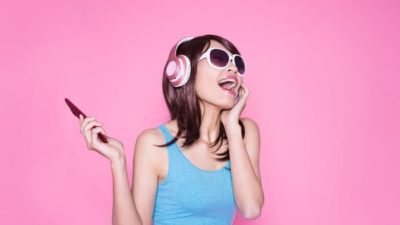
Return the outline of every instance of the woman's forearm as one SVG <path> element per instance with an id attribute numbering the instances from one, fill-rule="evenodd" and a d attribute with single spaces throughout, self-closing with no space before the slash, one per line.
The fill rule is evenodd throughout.
<path id="1" fill-rule="evenodd" d="M 112 161 L 111 164 L 113 183 L 113 198 L 112 221 L 112 225 L 142 225 L 140 217 L 136 209 L 132 195 L 129 187 L 129 183 L 127 173 L 125 155 L 119 159 Z"/>
<path id="2" fill-rule="evenodd" d="M 237 203 L 238 207 L 242 214 L 245 218 L 252 219 L 257 218 L 260 214 L 264 199 L 261 183 L 257 178 L 253 168 L 248 154 L 245 148 L 244 142 L 241 135 L 241 130 L 240 125 L 236 127 L 231 129 L 227 129 L 227 135 L 229 142 L 229 150 L 231 162 L 231 167 L 232 179 L 234 190 L 235 200 Z"/>

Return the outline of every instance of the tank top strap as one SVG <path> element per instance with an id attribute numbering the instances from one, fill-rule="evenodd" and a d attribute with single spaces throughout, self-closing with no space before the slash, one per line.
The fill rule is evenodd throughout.
<path id="1" fill-rule="evenodd" d="M 169 131 L 164 124 L 160 124 L 162 125 L 159 125 L 159 127 L 163 134 L 165 139 L 166 139 L 167 142 L 169 142 L 174 138 L 170 132 Z"/>
<path id="2" fill-rule="evenodd" d="M 180 160 L 180 153 L 176 142 L 174 143 L 173 143 L 167 147 L 169 162 L 175 164 L 175 165 L 179 163 L 180 164 L 181 164 Z M 164 124 L 160 124 L 159 127 L 163 134 L 166 143 L 170 142 L 174 138 L 170 131 L 168 129 Z"/>

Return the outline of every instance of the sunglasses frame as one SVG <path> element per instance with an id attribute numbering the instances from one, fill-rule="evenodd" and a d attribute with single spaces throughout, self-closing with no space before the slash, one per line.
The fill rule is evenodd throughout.
<path id="1" fill-rule="evenodd" d="M 246 67 L 246 65 L 242 56 L 238 54 L 231 54 L 225 50 L 220 48 L 209 48 L 208 50 L 201 55 L 198 61 L 205 59 L 207 59 L 208 64 L 213 67 L 217 69 L 224 69 L 228 67 L 229 66 L 229 62 L 232 62 L 236 67 L 235 58 L 235 57 L 239 57 L 242 59 L 244 66 L 244 70 Z M 226 53 L 229 57 L 228 62 L 224 67 L 220 67 L 216 65 L 214 65 L 211 61 L 210 54 L 212 50 L 216 50 L 220 50 Z M 238 69 L 238 73 L 240 76 L 244 76 L 244 74 L 241 74 Z"/>

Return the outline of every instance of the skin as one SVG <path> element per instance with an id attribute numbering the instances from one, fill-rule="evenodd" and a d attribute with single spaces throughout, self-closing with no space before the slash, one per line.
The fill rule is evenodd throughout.
<path id="1" fill-rule="evenodd" d="M 182 148 L 183 155 L 194 165 L 205 170 L 216 170 L 222 168 L 226 162 L 220 162 L 215 159 L 216 155 L 212 151 L 216 149 L 218 145 L 212 148 L 208 145 L 218 137 L 220 121 L 224 124 L 228 140 L 217 152 L 224 152 L 229 147 L 233 188 L 236 203 L 239 211 L 245 219 L 254 219 L 259 217 L 264 201 L 259 166 L 259 151 L 260 143 L 258 126 L 255 121 L 249 118 L 240 118 L 249 94 L 249 90 L 238 73 L 236 66 L 231 61 L 228 67 L 222 70 L 211 67 L 205 59 L 198 63 L 195 89 L 201 101 L 201 110 L 204 115 L 200 129 L 200 138 L 192 146 Z M 158 182 L 164 179 L 168 172 L 168 161 L 167 148 L 160 149 L 152 144 L 164 144 L 165 140 L 161 131 L 157 128 L 144 130 L 137 138 L 134 151 L 132 185 L 130 189 L 127 176 L 124 149 L 123 143 L 114 138 L 107 136 L 110 143 L 106 144 L 100 142 L 96 134 L 100 132 L 107 134 L 102 126 L 93 116 L 85 119 L 81 117 L 80 121 L 82 133 L 85 139 L 88 149 L 97 151 L 110 160 L 113 177 L 113 224 L 152 224 L 153 209 Z M 224 90 L 218 85 L 218 81 L 229 75 L 237 76 L 238 84 L 235 88 L 235 92 L 241 94 L 239 99 L 235 104 L 235 96 Z M 174 136 L 178 131 L 176 119 L 164 124 Z M 243 122 L 246 129 L 246 137 L 242 140 L 239 119 Z M 212 40 L 210 47 L 217 47 L 227 50 L 222 44 Z M 184 139 L 178 139 L 178 145 L 182 146 Z"/>

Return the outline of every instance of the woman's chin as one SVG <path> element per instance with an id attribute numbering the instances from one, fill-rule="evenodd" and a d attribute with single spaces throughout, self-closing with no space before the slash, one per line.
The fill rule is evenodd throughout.
<path id="1" fill-rule="evenodd" d="M 211 99 L 208 101 L 204 99 L 202 99 L 203 102 L 207 102 L 215 107 L 216 107 L 222 110 L 231 109 L 235 104 L 235 98 L 230 96 L 222 96 L 216 99 L 215 98 L 211 100 Z"/>
<path id="2" fill-rule="evenodd" d="M 227 100 L 223 102 L 220 102 L 218 105 L 222 110 L 234 108 L 232 107 L 235 105 L 235 101 L 233 99 L 231 100 Z"/>

